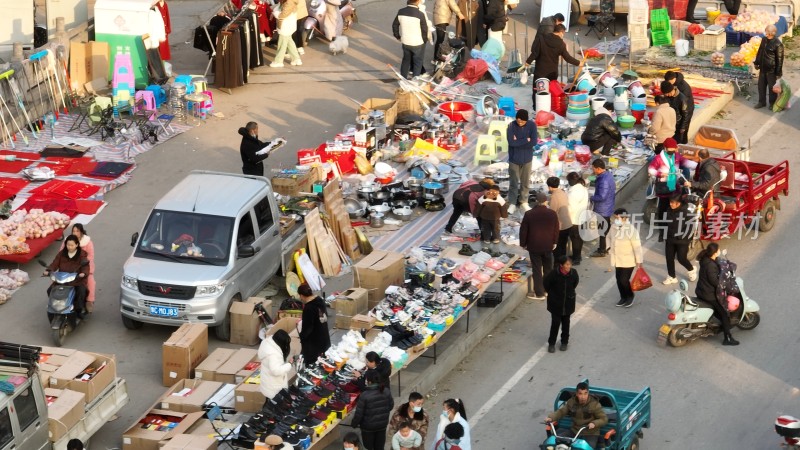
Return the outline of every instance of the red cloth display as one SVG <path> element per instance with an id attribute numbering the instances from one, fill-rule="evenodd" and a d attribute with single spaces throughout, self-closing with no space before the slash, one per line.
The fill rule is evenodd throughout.
<path id="1" fill-rule="evenodd" d="M 165 33 L 166 37 L 164 41 L 159 43 L 159 52 L 162 60 L 167 61 L 171 60 L 171 53 L 169 45 L 169 35 L 171 32 L 171 26 L 169 10 L 168 6 L 165 0 L 158 1 L 155 6 L 161 15 L 165 26 Z"/>
<path id="2" fill-rule="evenodd" d="M 0 255 L 0 260 L 21 264 L 24 264 L 29 262 L 35 258 L 46 248 L 55 241 L 58 237 L 62 235 L 61 230 L 57 230 L 52 233 L 44 237 L 36 239 L 27 239 L 26 242 L 30 249 L 29 253 L 22 254 Z"/>
<path id="3" fill-rule="evenodd" d="M 12 178 L 0 177 L 0 202 L 4 201 L 15 195 L 23 189 L 29 183 L 27 180 L 19 178 Z"/>
<path id="4" fill-rule="evenodd" d="M 30 160 L 39 160 L 39 155 L 34 152 L 27 152 L 7 150 L 0 150 L 0 172 L 11 173 L 18 173 L 32 164 L 32 161 L 3 161 L 3 156 L 9 155 Z"/>
<path id="5" fill-rule="evenodd" d="M 69 173 L 74 174 L 86 174 L 92 172 L 96 167 L 98 162 L 90 159 L 81 159 L 74 162 L 69 168 Z"/>
<path id="6" fill-rule="evenodd" d="M 17 209 L 20 210 L 24 209 L 28 211 L 35 209 L 40 209 L 46 212 L 58 212 L 73 217 L 79 214 L 85 214 L 90 215 L 95 214 L 105 202 L 97 200 L 77 200 L 41 197 L 31 197 Z"/>
<path id="7" fill-rule="evenodd" d="M 87 199 L 99 191 L 101 186 L 66 180 L 51 180 L 43 185 L 31 190 L 31 198 L 42 197 L 74 199 Z"/>

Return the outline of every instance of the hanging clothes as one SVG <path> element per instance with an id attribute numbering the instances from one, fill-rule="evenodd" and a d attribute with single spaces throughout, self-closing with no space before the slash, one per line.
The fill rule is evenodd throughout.
<path id="1" fill-rule="evenodd" d="M 165 0 L 161 0 L 155 5 L 162 18 L 165 33 L 164 36 L 164 40 L 159 43 L 159 51 L 162 60 L 167 61 L 171 60 L 171 52 L 169 44 L 169 34 L 171 34 L 171 25 L 169 9 Z"/>
<path id="2" fill-rule="evenodd" d="M 273 31 L 271 24 L 272 14 L 272 10 L 270 6 L 266 1 L 260 0 L 256 0 L 256 13 L 258 20 L 258 30 L 260 35 L 264 35 L 266 37 L 272 37 Z"/>
<path id="3" fill-rule="evenodd" d="M 264 65 L 264 61 L 260 43 L 260 37 L 261 31 L 259 23 L 260 19 L 256 13 L 249 15 L 248 21 L 249 23 L 250 43 L 249 68 L 254 69 Z"/>
<path id="4" fill-rule="evenodd" d="M 248 78 L 250 66 L 250 44 L 249 22 L 243 18 L 237 21 L 237 24 L 239 24 L 241 49 L 241 62 L 243 73 L 243 79 L 245 84 L 248 83 Z"/>
<path id="5" fill-rule="evenodd" d="M 218 33 L 217 40 L 215 68 L 215 85 L 219 88 L 226 88 L 230 89 L 240 87 L 244 85 L 244 76 L 241 51 L 242 47 L 242 39 L 240 36 L 240 29 L 237 27 L 232 27 L 227 31 L 222 31 Z"/>
<path id="6" fill-rule="evenodd" d="M 161 43 L 166 40 L 165 24 L 160 13 L 154 9 L 151 9 L 148 14 L 148 38 L 144 40 L 145 48 L 147 49 L 160 48 Z"/>

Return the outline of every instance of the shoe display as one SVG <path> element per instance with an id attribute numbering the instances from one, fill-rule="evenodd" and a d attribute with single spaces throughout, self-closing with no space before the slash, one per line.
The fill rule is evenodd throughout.
<path id="1" fill-rule="evenodd" d="M 462 248 L 458 252 L 460 255 L 469 256 L 476 254 L 476 251 L 468 244 L 462 244 Z"/>

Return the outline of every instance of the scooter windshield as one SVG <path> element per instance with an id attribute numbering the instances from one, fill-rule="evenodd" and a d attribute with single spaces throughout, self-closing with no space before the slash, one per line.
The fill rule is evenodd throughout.
<path id="1" fill-rule="evenodd" d="M 78 277 L 78 273 L 63 272 L 58 271 L 52 272 L 50 277 L 52 281 L 61 284 L 69 283 L 73 281 Z"/>

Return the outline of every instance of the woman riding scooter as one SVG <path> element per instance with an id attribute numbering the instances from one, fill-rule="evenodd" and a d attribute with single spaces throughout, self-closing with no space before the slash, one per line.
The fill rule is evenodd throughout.
<path id="1" fill-rule="evenodd" d="M 74 235 L 70 235 L 65 240 L 65 245 L 63 249 L 59 251 L 53 261 L 44 272 L 44 276 L 49 276 L 51 271 L 57 271 L 71 273 L 78 273 L 77 277 L 74 281 L 65 284 L 75 287 L 75 310 L 79 318 L 83 318 L 85 310 L 85 301 L 87 293 L 87 281 L 90 273 L 90 269 L 87 252 L 81 249 L 79 239 Z M 47 291 L 49 295 L 52 288 L 52 284 Z"/>
<path id="2" fill-rule="evenodd" d="M 734 346 L 740 343 L 731 337 L 731 327 L 729 314 L 726 308 L 722 303 L 723 298 L 720 288 L 720 266 L 717 259 L 720 254 L 719 244 L 715 243 L 709 243 L 707 247 L 697 256 L 700 263 L 699 277 L 695 292 L 700 299 L 712 305 L 714 310 L 714 314 L 720 321 L 723 329 L 724 335 L 723 345 Z"/>

